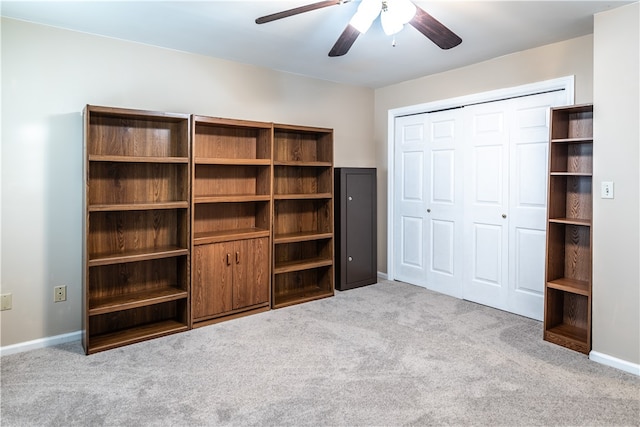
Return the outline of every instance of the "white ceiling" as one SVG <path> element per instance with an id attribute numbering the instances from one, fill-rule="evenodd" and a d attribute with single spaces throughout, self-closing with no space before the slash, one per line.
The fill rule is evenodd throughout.
<path id="1" fill-rule="evenodd" d="M 594 13 L 621 6 L 633 1 L 455 1 L 415 1 L 416 4 L 439 20 L 462 38 L 462 44 L 450 50 L 441 50 L 410 25 L 396 36 L 396 47 L 392 47 L 391 38 L 383 33 L 378 20 L 366 34 L 360 36 L 345 56 L 330 58 L 327 54 L 357 8 L 359 1 L 332 6 L 260 25 L 253 22 L 258 17 L 320 0 L 252 1 L 9 1 L 3 0 L 0 5 L 3 16 L 220 58 L 347 84 L 376 88 L 403 81 L 456 68 L 519 51 L 592 33 Z"/>

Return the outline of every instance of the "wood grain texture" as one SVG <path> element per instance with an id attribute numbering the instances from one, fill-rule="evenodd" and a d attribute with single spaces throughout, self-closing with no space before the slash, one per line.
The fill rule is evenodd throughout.
<path id="1" fill-rule="evenodd" d="M 93 308 L 100 304 L 97 302 L 112 297 L 125 297 L 129 295 L 135 295 L 158 289 L 174 288 L 186 291 L 188 287 L 188 269 L 186 256 L 165 259 L 92 267 L 90 277 L 89 287 L 90 291 L 90 307 Z"/>
<path id="2" fill-rule="evenodd" d="M 158 248 L 173 247 L 188 248 L 187 235 L 188 219 L 186 210 L 182 211 L 168 210 L 151 210 L 147 211 L 99 212 L 91 213 L 89 221 L 89 235 L 87 241 L 89 259 L 102 257 L 114 254 L 126 254 L 130 252 L 151 251 Z"/>
<path id="3" fill-rule="evenodd" d="M 92 353 L 188 329 L 190 320 L 189 311 L 190 277 L 189 273 L 190 197 L 190 123 L 188 115 L 94 106 L 86 106 L 85 111 L 85 201 L 83 339 L 86 353 Z"/>
<path id="4" fill-rule="evenodd" d="M 270 293 L 270 251 L 268 238 L 260 238 L 258 239 L 240 240 L 235 243 L 235 251 L 236 255 L 234 271 L 233 304 L 233 309 L 239 309 L 252 306 L 263 303 L 268 302 Z"/>
<path id="5" fill-rule="evenodd" d="M 194 208 L 194 220 L 192 225 L 194 234 L 222 232 L 228 232 L 232 233 L 236 230 L 260 228 L 258 229 L 270 229 L 270 202 L 266 201 L 262 202 L 199 204 Z"/>
<path id="6" fill-rule="evenodd" d="M 320 193 L 331 194 L 332 178 L 331 167 L 304 167 L 274 166 L 274 195 L 295 194 L 316 194 Z"/>
<path id="7" fill-rule="evenodd" d="M 347 25 L 334 44 L 328 54 L 329 57 L 336 57 L 345 55 L 350 49 L 357 39 L 359 37 L 360 33 L 356 28 L 349 24 Z"/>
<path id="8" fill-rule="evenodd" d="M 260 17 L 255 20 L 256 24 L 262 24 L 304 13 L 315 10 L 339 4 L 342 0 L 324 0 L 326 1 L 321 1 L 282 11 L 278 12 L 268 15 Z"/>
<path id="9" fill-rule="evenodd" d="M 588 354 L 591 348 L 592 236 L 592 213 L 593 133 L 592 129 L 593 105 L 556 107 L 551 109 L 548 211 L 546 275 L 544 321 L 544 339 L 565 347 Z"/>
<path id="10" fill-rule="evenodd" d="M 274 248 L 274 271 L 277 273 L 318 267 L 324 265 L 331 265 L 333 257 L 333 239 L 319 239 L 315 240 L 283 244 L 276 244 Z"/>
<path id="11" fill-rule="evenodd" d="M 195 166 L 195 173 L 193 183 L 193 196 L 196 198 L 203 196 L 238 195 L 259 195 L 270 196 L 270 176 L 271 174 L 269 166 L 260 166 L 202 165 Z"/>
<path id="12" fill-rule="evenodd" d="M 188 201 L 188 166 L 184 164 L 136 163 L 100 162 L 91 162 L 89 166 L 89 174 L 88 178 L 90 183 L 89 200 L 89 205 L 102 204 L 124 204 L 170 202 L 175 201 Z"/>
<path id="13" fill-rule="evenodd" d="M 463 40 L 447 27 L 432 16 L 420 8 L 416 6 L 416 14 L 409 23 L 411 25 L 442 49 L 449 49 L 459 45 Z"/>
<path id="14" fill-rule="evenodd" d="M 194 248 L 194 275 L 192 287 L 193 315 L 195 321 L 206 319 L 269 301 L 270 268 L 269 253 L 269 238 L 264 238 L 232 241 L 207 245 L 200 245 Z"/>
<path id="15" fill-rule="evenodd" d="M 219 243 L 194 247 L 193 252 L 192 307 L 192 313 L 194 321 L 216 315 L 232 309 L 233 287 L 233 266 L 228 263 L 228 258 L 234 251 L 234 242 L 228 243 Z"/>
<path id="16" fill-rule="evenodd" d="M 333 162 L 333 157 L 332 133 L 316 131 L 297 131 L 287 128 L 276 128 L 274 131 L 274 162 L 281 161 L 304 162 Z"/>
<path id="17" fill-rule="evenodd" d="M 329 266 L 279 274 L 274 274 L 273 295 L 273 306 L 277 308 L 308 301 L 333 295 L 333 268 Z"/>
<path id="18" fill-rule="evenodd" d="M 89 123 L 89 154 L 98 155 L 127 156 L 172 157 L 188 157 L 188 120 L 170 121 L 153 117 L 144 118 L 135 116 L 130 116 L 124 111 L 119 115 L 110 115 L 92 114 Z"/>
<path id="19" fill-rule="evenodd" d="M 269 159 L 271 154 L 271 128 L 254 127 L 222 125 L 217 123 L 207 123 L 200 121 L 196 121 L 194 125 L 193 148 L 193 154 L 195 158 L 218 158 L 241 159 Z"/>
<path id="20" fill-rule="evenodd" d="M 551 109 L 551 114 L 550 139 L 570 139 L 593 138 L 593 104 L 585 104 L 577 106 L 556 107 Z"/>
<path id="21" fill-rule="evenodd" d="M 281 235 L 295 233 L 329 233 L 333 231 L 332 212 L 332 205 L 331 200 L 281 200 L 275 202 L 274 215 L 274 235 Z"/>
<path id="22" fill-rule="evenodd" d="M 114 312 L 95 316 L 91 316 L 89 320 L 91 333 L 94 336 L 112 332 L 121 331 L 138 326 L 165 320 L 176 319 L 179 317 L 178 304 L 182 305 L 187 301 L 182 300 L 178 301 L 172 301 L 161 304 L 157 304 L 128 310 Z"/>
<path id="23" fill-rule="evenodd" d="M 273 294 L 272 306 L 276 308 L 333 295 L 333 134 L 331 129 L 300 127 L 288 125 L 274 125 L 274 166 L 273 203 L 274 275 L 272 280 Z"/>

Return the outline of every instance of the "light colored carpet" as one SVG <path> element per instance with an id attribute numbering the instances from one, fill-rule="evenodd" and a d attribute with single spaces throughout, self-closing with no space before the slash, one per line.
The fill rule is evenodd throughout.
<path id="1" fill-rule="evenodd" d="M 384 281 L 378 284 L 343 292 L 335 297 L 251 316 L 85 357 L 79 342 L 2 357 L 1 426 L 32 425 L 184 426 L 189 425 L 350 425 L 603 425 L 640 425 L 640 378 L 593 362 L 585 356 L 543 341 L 541 323 L 401 283 Z"/>

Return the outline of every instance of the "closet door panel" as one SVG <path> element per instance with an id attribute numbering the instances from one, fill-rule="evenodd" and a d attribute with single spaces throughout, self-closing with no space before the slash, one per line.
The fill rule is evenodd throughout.
<path id="1" fill-rule="evenodd" d="M 395 279 L 422 286 L 426 284 L 426 254 L 427 244 L 429 240 L 425 217 L 427 200 L 426 190 L 428 186 L 425 168 L 427 160 L 425 151 L 428 134 L 425 119 L 426 115 L 418 115 L 397 118 L 395 125 L 394 168 L 394 235 L 394 263 Z"/>
<path id="2" fill-rule="evenodd" d="M 508 256 L 508 167 L 508 128 L 509 100 L 465 107 L 465 157 L 466 161 L 464 218 L 465 238 L 465 276 L 463 282 L 463 298 L 505 310 L 507 304 Z"/>
<path id="3" fill-rule="evenodd" d="M 455 223 L 452 221 L 438 220 L 431 220 L 431 249 L 430 268 L 432 272 L 451 277 L 454 277 L 455 253 L 456 248 L 455 239 Z"/>
<path id="4" fill-rule="evenodd" d="M 543 318 L 546 223 L 549 125 L 549 107 L 563 104 L 566 95 L 559 91 L 513 99 L 513 111 L 510 127 L 509 149 L 510 153 L 509 226 L 509 284 L 508 311 L 539 320 Z"/>
<path id="5" fill-rule="evenodd" d="M 427 179 L 428 193 L 427 213 L 429 240 L 427 251 L 427 288 L 452 296 L 460 297 L 462 293 L 462 266 L 461 262 L 463 245 L 462 220 L 463 205 L 462 186 L 463 174 L 461 157 L 462 111 L 457 109 L 426 114 L 429 133 L 427 144 L 427 153 L 429 157 L 429 167 Z"/>

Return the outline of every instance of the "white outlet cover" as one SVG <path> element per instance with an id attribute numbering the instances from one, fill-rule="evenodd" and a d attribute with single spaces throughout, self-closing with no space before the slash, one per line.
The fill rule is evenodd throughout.
<path id="1" fill-rule="evenodd" d="M 601 182 L 601 198 L 604 199 L 613 199 L 614 197 L 614 183 L 612 182 L 605 181 Z"/>

